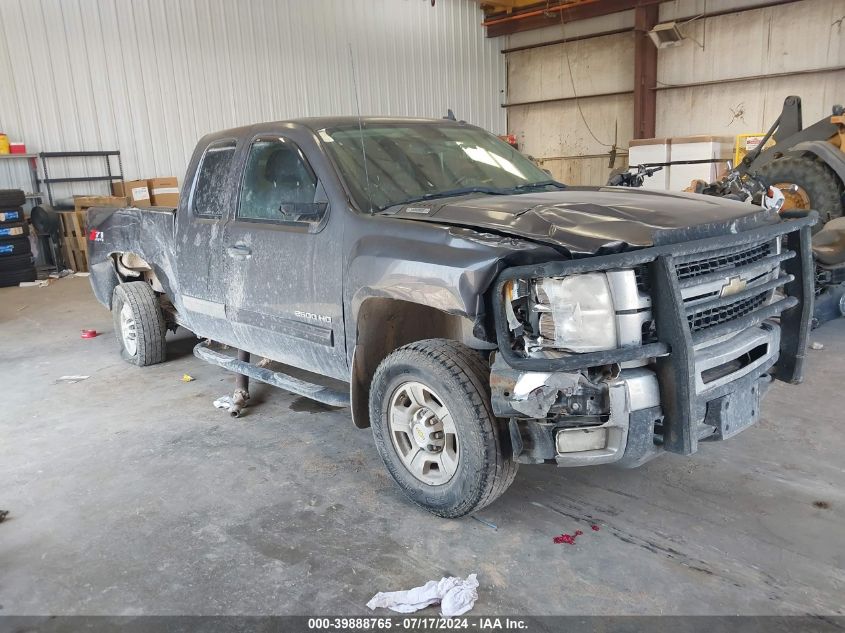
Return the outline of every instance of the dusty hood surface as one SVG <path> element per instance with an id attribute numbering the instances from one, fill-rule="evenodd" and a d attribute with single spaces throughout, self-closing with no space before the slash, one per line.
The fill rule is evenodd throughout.
<path id="1" fill-rule="evenodd" d="M 682 241 L 735 232 L 778 221 L 778 217 L 750 204 L 703 195 L 614 187 L 580 188 L 573 187 L 560 191 L 499 196 L 471 194 L 467 196 L 413 203 L 400 207 L 391 215 L 398 218 L 460 226 L 517 236 L 564 248 L 573 255 L 620 251 Z"/>

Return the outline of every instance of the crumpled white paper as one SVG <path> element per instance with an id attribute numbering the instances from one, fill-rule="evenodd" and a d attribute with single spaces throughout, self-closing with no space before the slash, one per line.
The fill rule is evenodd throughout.
<path id="1" fill-rule="evenodd" d="M 425 585 L 404 591 L 382 592 L 377 593 L 367 604 L 367 608 L 374 609 L 381 607 L 400 613 L 411 613 L 439 602 L 441 606 L 441 615 L 445 617 L 453 617 L 461 615 L 471 610 L 478 597 L 477 590 L 478 586 L 477 575 L 472 573 L 465 580 L 457 577 L 444 577 L 439 581 L 429 580 Z"/>

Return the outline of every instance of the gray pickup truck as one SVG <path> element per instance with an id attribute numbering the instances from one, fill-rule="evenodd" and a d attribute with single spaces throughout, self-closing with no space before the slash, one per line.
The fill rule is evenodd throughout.
<path id="1" fill-rule="evenodd" d="M 438 515 L 456 518 L 484 507 L 508 489 L 520 463 L 575 466 L 611 463 L 632 468 L 665 451 L 690 455 L 701 441 L 726 440 L 758 420 L 761 397 L 773 379 L 800 382 L 812 308 L 811 217 L 789 221 L 747 204 L 705 196 L 608 187 L 567 187 L 511 147 L 485 131 L 459 121 L 386 118 L 315 118 L 237 128 L 203 137 L 190 163 L 179 208 L 92 209 L 87 216 L 91 281 L 96 298 L 112 311 L 121 354 L 139 367 L 165 360 L 165 331 L 181 326 L 201 337 L 195 355 L 239 374 L 241 402 L 249 395 L 244 375 L 335 406 L 349 406 L 356 427 L 371 427 L 379 453 L 393 478 L 412 501 Z"/>

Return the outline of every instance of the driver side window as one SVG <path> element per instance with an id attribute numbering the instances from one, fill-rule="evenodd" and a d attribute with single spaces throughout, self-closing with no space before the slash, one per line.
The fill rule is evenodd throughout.
<path id="1" fill-rule="evenodd" d="M 283 138 L 257 139 L 251 145 L 244 172 L 237 214 L 238 219 L 315 226 L 322 220 L 327 207 L 325 195 L 313 171 L 299 148 L 293 143 Z"/>

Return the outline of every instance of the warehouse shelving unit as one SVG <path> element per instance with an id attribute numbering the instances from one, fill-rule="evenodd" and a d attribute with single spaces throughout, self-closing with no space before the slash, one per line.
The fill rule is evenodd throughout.
<path id="1" fill-rule="evenodd" d="M 42 181 L 46 186 L 49 203 L 54 210 L 74 210 L 74 205 L 57 205 L 53 193 L 53 185 L 61 183 L 106 182 L 110 185 L 113 181 L 120 181 L 124 180 L 120 150 L 101 150 L 96 151 L 50 152 L 40 152 L 41 161 L 44 177 Z M 104 158 L 105 171 L 104 175 L 50 178 L 47 164 L 49 159 L 85 158 L 100 157 Z M 118 169 L 115 173 L 112 168 L 112 157 L 116 157 Z"/>

